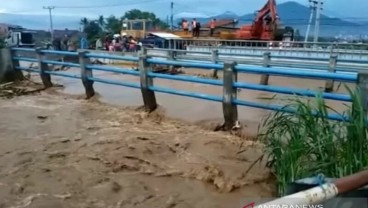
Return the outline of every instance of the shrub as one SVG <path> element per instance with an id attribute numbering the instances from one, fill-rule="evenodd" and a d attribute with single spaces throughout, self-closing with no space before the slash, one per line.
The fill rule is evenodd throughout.
<path id="1" fill-rule="evenodd" d="M 0 38 L 0 49 L 4 48 L 5 46 L 5 40 L 2 38 Z"/>
<path id="2" fill-rule="evenodd" d="M 296 109 L 296 113 L 292 114 L 281 112 L 275 112 L 266 118 L 260 127 L 259 134 L 266 147 L 266 153 L 269 159 L 268 164 L 277 178 L 279 195 L 284 195 L 286 190 L 287 185 L 296 180 L 318 174 L 322 174 L 331 178 L 338 178 L 358 172 L 367 167 L 368 167 L 368 148 L 367 129 L 365 115 L 358 90 L 352 91 L 348 89 L 352 99 L 352 105 L 340 116 L 347 116 L 350 121 L 342 122 L 333 121 L 326 118 L 329 112 L 336 112 L 325 104 L 324 99 L 318 96 L 312 101 L 304 102 L 299 98 L 293 99 L 290 105 L 285 107 L 292 107 Z"/>

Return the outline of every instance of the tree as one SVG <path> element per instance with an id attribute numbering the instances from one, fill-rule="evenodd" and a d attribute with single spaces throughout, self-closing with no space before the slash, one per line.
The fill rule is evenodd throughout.
<path id="1" fill-rule="evenodd" d="M 2 38 L 0 38 L 0 49 L 5 47 L 5 40 Z"/>
<path id="2" fill-rule="evenodd" d="M 89 23 L 89 20 L 85 17 L 80 20 L 80 25 L 84 26 L 83 27 L 84 30 L 85 28 Z"/>
<path id="3" fill-rule="evenodd" d="M 97 21 L 89 21 L 87 25 L 85 26 L 83 31 L 87 34 L 87 39 L 91 41 L 92 41 L 98 37 L 102 32 L 102 28 L 101 30 L 100 26 Z"/>
<path id="4" fill-rule="evenodd" d="M 115 34 L 120 33 L 122 26 L 122 20 L 125 19 L 133 20 L 136 19 L 146 19 L 151 20 L 153 26 L 159 28 L 164 29 L 168 28 L 168 24 L 160 20 L 154 13 L 141 11 L 137 9 L 132 9 L 134 10 L 127 11 L 123 16 L 119 18 L 113 15 L 106 18 L 101 15 L 95 20 L 91 20 L 86 18 L 81 18 L 80 23 L 83 27 L 83 31 L 86 33 L 89 40 L 93 40 L 97 37 L 102 35 L 106 31 L 110 33 L 114 33 Z"/>
<path id="5" fill-rule="evenodd" d="M 120 32 L 122 25 L 120 20 L 113 15 L 112 15 L 106 19 L 106 24 L 105 28 L 110 32 L 115 34 L 116 33 L 120 33 Z"/>
<path id="6" fill-rule="evenodd" d="M 152 21 L 153 27 L 158 27 L 162 29 L 166 29 L 169 27 L 166 23 L 162 21 L 158 18 L 156 16 L 154 13 L 141 11 L 137 9 L 132 9 L 134 10 L 127 11 L 122 18 L 123 19 L 131 19 L 129 20 L 138 19 L 148 19 Z"/>
<path id="7" fill-rule="evenodd" d="M 103 15 L 100 15 L 98 19 L 98 23 L 102 31 L 103 30 L 104 32 L 105 28 L 105 19 Z"/>

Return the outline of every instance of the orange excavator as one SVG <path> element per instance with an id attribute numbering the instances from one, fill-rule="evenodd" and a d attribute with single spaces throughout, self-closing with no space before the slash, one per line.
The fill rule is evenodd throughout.
<path id="1" fill-rule="evenodd" d="M 280 28 L 279 18 L 277 13 L 276 2 L 275 0 L 268 0 L 261 10 L 259 10 L 256 17 L 251 25 L 243 25 L 240 29 L 236 31 L 231 35 L 234 39 L 251 40 L 263 40 L 267 41 L 276 40 L 292 39 L 293 33 L 293 28 L 290 27 Z"/>

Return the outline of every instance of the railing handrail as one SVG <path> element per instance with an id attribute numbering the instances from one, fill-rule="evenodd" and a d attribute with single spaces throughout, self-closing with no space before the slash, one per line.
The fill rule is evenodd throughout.
<path id="1" fill-rule="evenodd" d="M 18 57 L 13 57 L 13 61 L 23 61 L 38 62 L 41 67 L 40 74 L 44 76 L 45 74 L 75 78 L 81 78 L 88 82 L 93 81 L 119 85 L 137 88 L 138 85 L 134 83 L 121 82 L 92 77 L 92 72 L 89 77 L 83 74 L 93 70 L 112 72 L 137 76 L 141 76 L 141 81 L 145 79 L 148 80 L 155 78 L 169 79 L 173 80 L 190 82 L 220 86 L 226 87 L 227 86 L 231 89 L 244 88 L 242 89 L 258 90 L 293 95 L 300 95 L 310 97 L 319 95 L 326 99 L 348 102 L 351 101 L 350 95 L 326 92 L 325 93 L 313 90 L 305 89 L 291 88 L 276 86 L 267 86 L 268 83 L 254 84 L 233 80 L 229 86 L 225 81 L 225 75 L 223 81 L 206 79 L 194 77 L 178 75 L 165 75 L 147 71 L 143 74 L 139 72 L 119 67 L 103 66 L 99 66 L 88 63 L 73 63 L 56 61 L 44 60 L 43 55 L 48 54 L 54 54 L 59 52 L 39 49 L 35 49 L 38 55 L 37 59 Z M 268 64 L 261 66 L 236 64 L 236 62 L 226 63 L 206 63 L 165 59 L 158 59 L 147 56 L 147 49 L 143 49 L 144 53 L 138 57 L 106 54 L 100 54 L 92 52 L 82 51 L 67 53 L 66 54 L 75 56 L 77 53 L 80 61 L 85 59 L 96 58 L 112 59 L 138 63 L 140 70 L 149 70 L 145 65 L 152 64 L 197 68 L 217 71 L 221 70 L 228 74 L 225 69 L 231 64 L 231 74 L 242 73 L 252 73 L 261 74 L 262 78 L 271 75 L 304 78 L 322 79 L 327 80 L 326 85 L 333 80 L 344 82 L 350 82 L 357 83 L 360 77 L 368 76 L 363 73 L 345 73 L 333 71 L 316 71 L 275 67 Z M 210 100 L 220 102 L 226 102 L 217 96 L 212 96 L 204 94 L 184 92 L 157 86 L 152 86 L 148 84 L 146 87 L 147 91 L 156 91 Z M 266 104 L 241 100 L 233 98 L 230 105 L 237 105 L 253 107 L 270 110 L 274 110 L 294 113 L 295 109 L 274 104 Z M 82 70 L 82 76 L 59 72 L 50 71 L 42 64 L 48 64 L 61 65 L 73 67 L 80 67 Z M 334 120 L 345 121 L 350 119 L 341 115 L 335 114 L 331 114 L 327 117 Z M 24 51 L 23 49 L 13 48 L 12 51 Z M 16 69 L 26 70 L 23 66 Z M 144 87 L 142 83 L 140 87 Z"/>
<path id="2" fill-rule="evenodd" d="M 272 55 L 271 53 L 272 58 L 281 59 L 305 60 L 316 61 L 329 61 L 329 58 L 325 57 L 307 57 L 280 55 Z M 173 49 L 153 48 L 147 50 L 152 51 L 160 51 L 181 53 L 191 54 L 195 54 L 212 55 L 213 51 L 193 51 L 187 50 Z M 241 53 L 235 54 L 237 53 L 232 53 L 217 52 L 218 56 L 223 56 L 244 57 L 251 57 L 262 58 L 262 54 L 256 55 L 258 54 Z M 361 60 L 357 59 L 357 60 L 353 59 L 339 58 L 338 60 L 339 62 L 348 63 L 357 63 L 364 64 L 368 65 L 368 52 L 367 54 L 367 60 Z M 338 56 L 338 54 L 334 53 L 328 53 L 329 56 L 334 55 Z M 217 50 L 218 51 L 218 49 L 214 49 L 212 50 Z"/>
<path id="3" fill-rule="evenodd" d="M 353 54 L 367 56 L 368 54 L 368 50 L 352 50 L 348 52 L 344 51 L 343 48 L 340 52 L 339 50 L 341 49 L 335 49 L 331 51 L 331 49 L 325 50 L 308 49 L 308 50 L 301 48 L 283 48 L 281 49 L 277 47 L 271 48 L 267 47 L 263 48 L 256 47 L 258 48 L 247 47 L 241 46 L 215 46 L 217 47 L 211 46 L 200 46 L 199 47 L 204 48 L 206 48 L 216 50 L 222 49 L 223 50 L 240 50 L 244 49 L 251 50 L 265 51 L 270 52 L 276 51 L 293 52 L 304 52 L 317 53 L 321 53 L 330 54 L 331 52 L 335 54 L 343 53 L 346 54 Z M 196 53 L 210 54 L 212 52 L 202 51 L 181 50 L 179 49 L 159 48 L 152 48 L 156 50 L 169 51 L 184 51 Z M 189 45 L 189 48 L 198 46 Z"/>
<path id="4" fill-rule="evenodd" d="M 185 41 L 204 42 L 212 42 L 210 41 L 219 42 L 240 42 L 259 43 L 275 43 L 279 42 L 286 43 L 298 44 L 305 45 L 312 45 L 310 46 L 319 45 L 347 45 L 360 46 L 364 45 L 368 46 L 368 43 L 353 43 L 333 42 L 314 42 L 306 41 L 308 42 L 302 41 L 293 41 L 281 40 L 277 41 L 271 40 L 273 41 L 261 40 L 244 40 L 236 39 L 232 40 L 224 39 L 215 39 L 217 38 L 212 39 L 208 39 L 199 37 L 199 38 L 192 39 L 188 38 L 182 38 L 177 40 L 180 40 Z"/>

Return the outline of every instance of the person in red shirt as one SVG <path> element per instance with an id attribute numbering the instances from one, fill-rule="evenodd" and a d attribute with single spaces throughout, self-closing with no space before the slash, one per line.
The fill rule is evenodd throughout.
<path id="1" fill-rule="evenodd" d="M 188 33 L 189 25 L 188 26 L 188 21 L 184 19 L 182 22 L 182 27 L 185 32 Z"/>
<path id="2" fill-rule="evenodd" d="M 214 33 L 214 30 L 216 26 L 216 19 L 212 19 L 210 23 L 210 36 L 212 37 Z"/>

